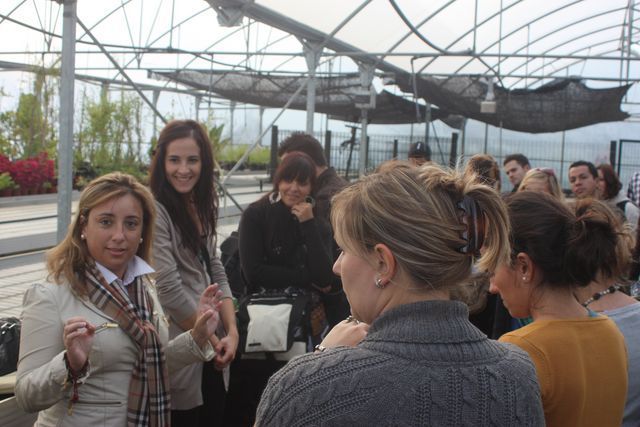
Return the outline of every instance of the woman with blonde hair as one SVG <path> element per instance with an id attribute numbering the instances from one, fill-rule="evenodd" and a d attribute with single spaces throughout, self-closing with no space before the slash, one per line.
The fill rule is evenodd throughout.
<path id="1" fill-rule="evenodd" d="M 367 176 L 338 194 L 333 198 L 332 219 L 336 240 L 343 251 L 334 266 L 334 272 L 340 275 L 353 315 L 336 326 L 316 349 L 316 353 L 297 357 L 271 378 L 258 408 L 257 426 L 330 423 L 336 425 L 470 425 L 487 419 L 497 425 L 541 426 L 544 422 L 534 367 L 526 354 L 515 347 L 490 340 L 469 322 L 466 304 L 450 300 L 450 292 L 468 280 L 475 259 L 480 269 L 491 271 L 509 258 L 508 219 L 499 195 L 487 186 L 434 166 L 415 168 L 400 164 L 396 167 Z"/>
<path id="2" fill-rule="evenodd" d="M 154 203 L 150 192 L 130 175 L 113 173 L 95 179 L 87 186 L 80 197 L 77 214 L 64 240 L 46 255 L 50 283 L 36 284 L 26 292 L 23 305 L 23 320 L 15 395 L 19 405 L 28 412 L 39 411 L 37 426 L 165 426 L 170 424 L 170 399 L 168 373 L 189 364 L 211 359 L 215 353 L 208 341 L 218 325 L 221 294 L 216 284 L 209 287 L 200 296 L 195 324 L 190 330 L 168 341 L 168 323 L 157 297 L 155 286 L 148 276 L 153 270 L 149 265 L 155 213 Z"/>
<path id="3" fill-rule="evenodd" d="M 517 191 L 531 191 L 544 192 L 561 201 L 564 201 L 564 195 L 556 177 L 554 170 L 550 168 L 533 168 L 526 173 L 519 186 Z"/>
<path id="4" fill-rule="evenodd" d="M 493 157 L 487 154 L 475 154 L 469 159 L 465 168 L 464 174 L 468 176 L 476 175 L 477 181 L 494 189 L 499 192 L 501 189 L 500 167 Z"/>

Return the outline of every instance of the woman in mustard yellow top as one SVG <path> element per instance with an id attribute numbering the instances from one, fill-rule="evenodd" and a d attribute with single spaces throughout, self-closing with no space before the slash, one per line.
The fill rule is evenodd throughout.
<path id="1" fill-rule="evenodd" d="M 613 227 L 608 223 L 589 216 L 576 217 L 564 204 L 544 193 L 522 192 L 511 195 L 507 201 L 512 231 L 511 237 L 513 246 L 510 264 L 497 269 L 491 281 L 491 292 L 499 292 L 511 315 L 516 318 L 533 317 L 533 323 L 501 336 L 500 341 L 513 343 L 527 351 L 534 362 L 538 376 L 547 426 L 619 426 L 622 421 L 627 389 L 627 359 L 624 338 L 611 320 L 585 308 L 574 296 L 575 289 L 588 285 L 596 276 L 601 244 L 593 230 Z"/>

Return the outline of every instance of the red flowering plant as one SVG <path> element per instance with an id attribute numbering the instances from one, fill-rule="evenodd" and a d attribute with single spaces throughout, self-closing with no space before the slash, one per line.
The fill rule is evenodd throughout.
<path id="1" fill-rule="evenodd" d="M 12 163 L 10 159 L 9 158 L 5 156 L 0 154 L 0 174 L 7 172 L 11 174 L 12 167 Z"/>
<path id="2" fill-rule="evenodd" d="M 55 177 L 53 160 L 49 159 L 46 153 L 44 152 L 35 157 L 16 161 L 13 166 L 11 174 L 15 182 L 19 185 L 21 189 L 29 191 L 37 191 L 42 189 L 43 184 L 47 182 L 52 183 Z"/>

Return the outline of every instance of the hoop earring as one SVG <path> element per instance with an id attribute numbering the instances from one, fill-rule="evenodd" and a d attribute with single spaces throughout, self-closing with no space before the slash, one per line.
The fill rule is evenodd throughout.
<path id="1" fill-rule="evenodd" d="M 281 195 L 279 191 L 275 191 L 277 192 L 272 192 L 269 197 L 269 200 L 271 204 L 274 204 L 280 201 L 281 199 Z"/>
<path id="2" fill-rule="evenodd" d="M 382 283 L 382 279 L 378 277 L 378 278 L 375 279 L 375 286 L 379 289 L 384 289 L 385 285 Z"/>

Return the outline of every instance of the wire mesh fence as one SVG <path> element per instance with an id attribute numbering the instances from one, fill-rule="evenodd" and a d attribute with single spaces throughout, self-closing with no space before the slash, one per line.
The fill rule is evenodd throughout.
<path id="1" fill-rule="evenodd" d="M 429 137 L 429 145 L 432 151 L 432 160 L 441 165 L 449 165 L 452 159 L 452 149 L 454 162 L 463 165 L 473 154 L 484 153 L 492 155 L 501 167 L 506 156 L 515 153 L 522 153 L 529 159 L 532 167 L 553 168 L 563 188 L 569 189 L 568 171 L 570 164 L 578 160 L 587 160 L 597 165 L 603 163 L 613 163 L 620 176 L 621 182 L 626 186 L 633 173 L 640 170 L 640 140 L 626 140 L 614 141 L 612 150 L 612 141 L 564 141 L 552 140 L 531 142 L 527 140 L 471 138 L 440 137 Z M 328 161 L 340 175 L 354 180 L 359 175 L 360 153 L 360 130 L 356 132 L 315 132 L 314 137 L 320 141 L 325 148 L 329 145 Z M 366 167 L 367 172 L 374 170 L 379 164 L 392 159 L 407 159 L 410 144 L 421 139 L 408 136 L 369 134 Z M 506 175 L 501 173 L 502 189 L 507 190 L 512 187 Z M 278 130 L 278 141 L 281 141 L 295 131 L 290 130 Z"/>

